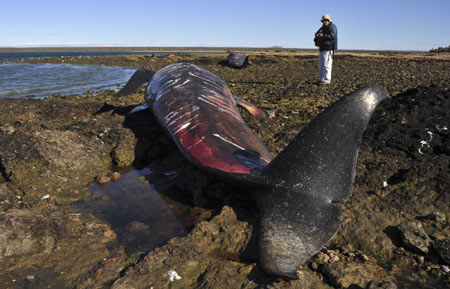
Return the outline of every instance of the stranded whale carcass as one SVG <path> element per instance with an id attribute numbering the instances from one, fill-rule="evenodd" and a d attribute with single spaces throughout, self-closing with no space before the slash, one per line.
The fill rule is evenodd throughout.
<path id="1" fill-rule="evenodd" d="M 247 102 L 234 98 L 224 82 L 214 74 L 193 64 L 177 63 L 168 66 L 156 72 L 149 70 L 138 70 L 116 96 L 124 96 L 135 90 L 143 83 L 148 82 L 146 93 L 146 107 L 151 107 L 156 118 L 188 160 L 214 173 L 248 186 L 254 193 L 261 215 L 259 233 L 259 246 L 261 266 L 269 273 L 296 279 L 296 269 L 318 251 L 335 235 L 342 221 L 342 213 L 334 203 L 344 201 L 351 195 L 359 145 L 370 118 L 376 106 L 388 94 L 384 88 L 368 87 L 353 92 L 331 105 L 308 124 L 274 160 L 264 145 L 244 122 L 235 105 L 237 101 L 256 115 L 258 110 Z"/>
<path id="2" fill-rule="evenodd" d="M 232 52 L 227 56 L 226 61 L 223 62 L 224 64 L 233 68 L 244 68 L 248 66 L 248 65 L 252 65 L 252 63 L 249 59 L 249 56 L 246 56 L 244 53 L 240 52 Z"/>

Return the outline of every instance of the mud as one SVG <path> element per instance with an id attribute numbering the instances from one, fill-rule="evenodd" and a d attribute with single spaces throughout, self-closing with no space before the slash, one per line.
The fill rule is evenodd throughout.
<path id="1" fill-rule="evenodd" d="M 255 104 L 262 110 L 262 118 L 256 119 L 241 109 L 242 116 L 275 156 L 303 126 L 332 102 L 362 85 L 381 85 L 389 91 L 389 97 L 377 108 L 361 144 L 353 196 L 342 205 L 344 221 L 338 233 L 323 250 L 309 260 L 298 272 L 299 280 L 287 280 L 264 274 L 258 263 L 256 239 L 258 213 L 253 201 L 244 189 L 221 181 L 186 162 L 148 111 L 127 115 L 132 108 L 143 101 L 143 89 L 128 97 L 118 100 L 111 98 L 115 91 L 106 91 L 95 95 L 51 96 L 45 100 L 0 98 L 0 288 L 11 288 L 153 288 L 396 288 L 448 288 L 450 284 L 449 266 L 450 212 L 450 91 L 450 61 L 423 56 L 413 58 L 399 55 L 356 56 L 336 54 L 331 86 L 317 86 L 317 56 L 301 55 L 272 55 L 252 52 L 253 65 L 239 71 L 219 65 L 222 56 L 185 56 L 163 57 L 139 56 L 91 58 L 37 59 L 32 61 L 111 65 L 157 69 L 174 62 L 192 62 L 202 66 L 223 78 L 234 94 Z M 121 240 L 127 237 L 139 238 L 140 231 L 151 240 L 152 228 L 136 221 L 120 231 L 100 216 L 77 210 L 73 203 L 109 200 L 89 193 L 89 183 L 114 171 L 126 173 L 131 167 L 137 169 L 148 167 L 154 172 L 142 182 L 156 188 L 162 199 L 178 202 L 193 217 L 186 223 L 190 233 L 184 237 L 177 237 L 154 249 L 131 248 Z M 138 205 L 136 210 L 146 210 Z"/>

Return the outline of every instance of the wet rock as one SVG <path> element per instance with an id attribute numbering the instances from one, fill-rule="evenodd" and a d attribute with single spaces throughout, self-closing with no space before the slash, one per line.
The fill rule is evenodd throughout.
<path id="1" fill-rule="evenodd" d="M 111 182 L 112 181 L 116 182 L 117 181 L 120 179 L 120 173 L 118 172 L 110 172 L 110 173 L 106 175 L 102 175 L 95 177 L 95 181 L 99 184 L 101 185 L 105 185 Z"/>
<path id="2" fill-rule="evenodd" d="M 332 286 L 339 287 L 347 288 L 352 285 L 356 285 L 364 289 L 368 283 L 373 280 L 377 280 L 385 276 L 387 272 L 383 269 L 375 264 L 369 263 L 344 262 L 326 263 L 322 268 L 322 273 Z"/>
<path id="3" fill-rule="evenodd" d="M 427 254 L 429 251 L 429 247 L 431 243 L 431 240 L 424 230 L 420 227 L 415 225 L 405 224 L 400 224 L 396 229 L 401 239 L 402 243 L 405 247 L 422 254 Z"/>
<path id="4" fill-rule="evenodd" d="M 110 183 L 112 179 L 111 180 L 111 176 L 107 175 L 100 175 L 102 176 L 97 176 L 95 179 L 98 184 L 104 185 Z"/>
<path id="5" fill-rule="evenodd" d="M 142 288 L 146 287 L 162 288 L 167 287 L 172 283 L 179 288 L 189 288 L 193 284 L 199 284 L 205 288 L 236 288 L 244 284 L 249 284 L 251 288 L 257 287 L 250 284 L 252 280 L 248 279 L 251 271 L 255 269 L 255 264 L 244 264 L 237 262 L 239 256 L 247 246 L 253 230 L 246 222 L 238 221 L 234 211 L 229 207 L 224 207 L 221 212 L 209 222 L 200 222 L 187 237 L 172 239 L 168 244 L 149 253 L 139 262 L 125 271 L 123 276 L 114 282 L 111 288 Z M 176 271 L 182 278 L 178 280 L 170 281 L 167 273 L 172 270 Z"/>
<path id="6" fill-rule="evenodd" d="M 111 175 L 111 180 L 115 182 L 119 180 L 121 175 L 120 174 L 119 172 L 112 172 Z"/>

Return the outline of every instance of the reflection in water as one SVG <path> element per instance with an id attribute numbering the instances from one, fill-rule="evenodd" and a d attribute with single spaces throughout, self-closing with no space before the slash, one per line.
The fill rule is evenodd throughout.
<path id="1" fill-rule="evenodd" d="M 76 203 L 74 207 L 83 212 L 91 213 L 97 217 L 107 222 L 117 234 L 119 244 L 124 246 L 127 253 L 130 254 L 149 250 L 161 245 L 168 240 L 177 236 L 183 236 L 187 234 L 186 229 L 174 215 L 169 206 L 174 208 L 174 204 L 167 204 L 159 195 L 152 185 L 146 184 L 142 181 L 144 176 L 151 174 L 150 169 L 146 169 L 139 171 L 133 170 L 123 175 L 117 182 L 113 182 L 103 186 L 96 183 L 90 184 L 90 190 L 92 194 L 100 199 L 85 203 Z"/>

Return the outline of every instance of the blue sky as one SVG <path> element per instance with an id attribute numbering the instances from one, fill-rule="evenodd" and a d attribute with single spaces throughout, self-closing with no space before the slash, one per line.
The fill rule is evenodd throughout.
<path id="1" fill-rule="evenodd" d="M 394 50 L 426 50 L 450 45 L 450 30 L 447 19 L 450 14 L 450 0 L 338 0 L 330 1 L 272 0 L 230 0 L 226 1 L 206 0 L 193 1 L 183 0 L 151 1 L 129 0 L 55 1 L 43 0 L 17 1 L 2 1 L 0 23 L 0 47 L 73 46 L 196 46 L 229 47 L 262 47 L 281 46 L 287 48 L 313 48 L 313 34 L 320 26 L 320 16 L 326 13 L 330 14 L 339 31 L 339 49 Z"/>

